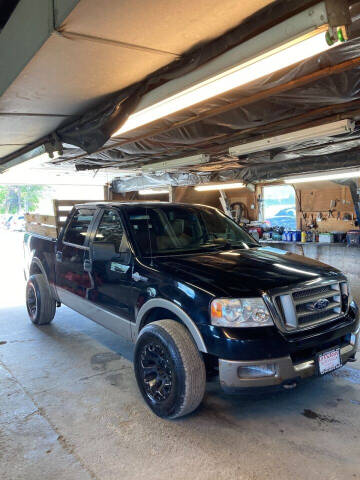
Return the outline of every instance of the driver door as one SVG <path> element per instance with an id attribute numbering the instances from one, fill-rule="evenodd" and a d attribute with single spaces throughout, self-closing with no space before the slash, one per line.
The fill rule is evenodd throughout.
<path id="1" fill-rule="evenodd" d="M 130 322 L 132 310 L 132 280 L 133 258 L 119 214 L 116 210 L 107 209 L 102 212 L 101 219 L 90 243 L 91 273 L 93 285 L 89 298 L 97 309 L 96 321 L 104 326 L 126 338 L 131 338 Z"/>

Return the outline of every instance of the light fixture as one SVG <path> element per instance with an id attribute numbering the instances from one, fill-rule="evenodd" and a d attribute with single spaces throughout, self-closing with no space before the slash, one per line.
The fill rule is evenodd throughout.
<path id="1" fill-rule="evenodd" d="M 149 171 L 164 170 L 173 168 L 177 168 L 185 166 L 189 166 L 201 164 L 209 162 L 209 156 L 202 154 L 186 157 L 169 160 L 154 163 L 142 166 L 142 171 Z"/>
<path id="2" fill-rule="evenodd" d="M 198 191 L 211 191 L 220 190 L 237 189 L 245 187 L 246 186 L 242 183 L 237 182 L 239 183 L 232 183 L 212 184 L 207 184 L 195 186 L 195 190 Z"/>
<path id="3" fill-rule="evenodd" d="M 150 189 L 142 189 L 138 191 L 139 195 L 148 195 L 165 194 L 169 194 L 169 189 L 165 189 L 160 188 L 158 189 L 154 189 L 148 188 Z"/>
<path id="4" fill-rule="evenodd" d="M 314 175 L 310 174 L 311 175 L 289 177 L 284 180 L 285 183 L 289 184 L 304 183 L 309 182 L 328 181 L 341 179 L 354 178 L 360 178 L 360 170 L 349 170 L 345 171 L 330 173 L 318 174 Z"/>
<path id="5" fill-rule="evenodd" d="M 39 168 L 44 164 L 45 164 L 53 159 L 55 159 L 59 157 L 59 152 L 54 150 L 52 159 L 50 156 L 47 152 L 43 153 L 41 153 L 27 160 L 12 166 L 11 170 L 14 171 L 29 171 L 35 168 Z"/>
<path id="6" fill-rule="evenodd" d="M 289 133 L 242 144 L 228 149 L 231 156 L 239 156 L 255 152 L 268 150 L 293 144 L 305 141 L 354 132 L 355 122 L 349 119 L 346 119 L 300 130 Z"/>
<path id="7" fill-rule="evenodd" d="M 168 82 L 145 95 L 140 101 L 136 110 L 112 136 L 118 136 L 142 126 L 224 93 L 321 53 L 333 47 L 335 43 L 330 46 L 326 40 L 326 32 L 328 31 L 327 14 L 325 2 L 321 2 L 288 19 L 221 55 L 190 73 Z"/>

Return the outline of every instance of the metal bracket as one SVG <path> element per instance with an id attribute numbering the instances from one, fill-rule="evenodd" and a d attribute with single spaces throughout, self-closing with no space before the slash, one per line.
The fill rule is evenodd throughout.
<path id="1" fill-rule="evenodd" d="M 246 188 L 250 191 L 254 193 L 256 188 L 254 184 L 252 183 L 248 183 L 247 185 L 246 183 Z"/>
<path id="2" fill-rule="evenodd" d="M 61 142 L 58 136 L 54 133 L 49 137 L 49 140 L 44 143 L 45 150 L 48 154 L 52 160 L 54 157 L 54 153 L 58 151 L 61 156 L 63 153 L 63 147 Z"/>
<path id="3" fill-rule="evenodd" d="M 352 22 L 351 18 L 349 0 L 325 0 L 327 14 L 329 27 L 327 35 L 327 40 L 329 44 L 339 41 L 344 41 L 348 40 L 350 32 L 349 33 L 349 28 Z"/>
<path id="4" fill-rule="evenodd" d="M 327 14 L 328 18 L 328 22 L 330 27 L 334 27 L 349 26 L 351 23 L 351 18 L 349 2 L 348 0 L 325 0 Z"/>

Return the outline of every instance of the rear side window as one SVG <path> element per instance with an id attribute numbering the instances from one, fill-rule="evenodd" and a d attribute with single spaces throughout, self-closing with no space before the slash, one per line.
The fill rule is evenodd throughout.
<path id="1" fill-rule="evenodd" d="M 89 226 L 92 220 L 94 215 L 94 209 L 78 208 L 75 212 L 66 230 L 65 235 L 63 241 L 81 246 L 83 246 L 85 242 L 88 231 Z"/>
<path id="2" fill-rule="evenodd" d="M 109 210 L 105 210 L 97 230 L 94 240 L 94 242 L 98 242 L 113 243 L 116 253 L 120 253 L 128 250 L 128 245 L 125 233 L 120 219 L 116 212 Z"/>

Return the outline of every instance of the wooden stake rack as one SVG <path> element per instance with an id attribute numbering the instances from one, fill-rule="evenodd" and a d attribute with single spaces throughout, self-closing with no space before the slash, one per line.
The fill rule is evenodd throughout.
<path id="1" fill-rule="evenodd" d="M 57 238 L 58 233 L 55 216 L 48 215 L 34 214 L 29 213 L 25 214 L 25 227 L 27 232 L 34 233 L 44 236 L 52 238 Z"/>
<path id="2" fill-rule="evenodd" d="M 101 203 L 103 200 L 96 201 L 92 200 L 53 200 L 54 215 L 30 214 L 31 213 L 25 214 L 26 227 L 26 231 L 32 233 L 52 238 L 57 238 L 66 221 L 68 214 L 75 205 L 86 203 Z"/>

